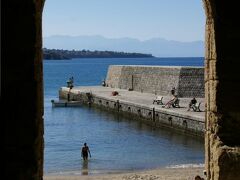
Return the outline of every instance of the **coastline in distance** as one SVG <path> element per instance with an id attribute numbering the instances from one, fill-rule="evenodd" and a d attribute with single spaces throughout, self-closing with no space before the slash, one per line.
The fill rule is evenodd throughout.
<path id="1" fill-rule="evenodd" d="M 55 49 L 51 49 L 43 48 L 43 59 L 48 60 L 53 60 L 70 59 L 68 60 L 75 58 L 152 58 L 155 57 L 151 54 L 135 53 L 124 52 L 108 51 L 100 51 L 94 50 L 96 51 L 84 50 L 71 50 Z"/>

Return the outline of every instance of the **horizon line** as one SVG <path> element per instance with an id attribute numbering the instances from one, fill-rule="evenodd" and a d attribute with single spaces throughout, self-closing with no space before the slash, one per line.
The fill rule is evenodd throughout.
<path id="1" fill-rule="evenodd" d="M 184 43 L 195 42 L 199 41 L 204 42 L 204 40 L 195 40 L 187 41 L 173 40 L 167 39 L 163 37 L 153 37 L 146 39 L 141 39 L 133 37 L 107 37 L 103 35 L 76 35 L 60 34 L 57 34 L 53 35 L 44 36 L 41 38 L 48 38 L 56 36 L 62 36 L 74 38 L 75 37 L 95 37 L 93 36 L 97 37 L 101 37 L 107 39 L 116 39 L 114 40 L 121 39 L 128 39 L 137 40 L 141 42 L 143 42 L 155 39 L 161 39 L 167 41 L 183 42 Z"/>

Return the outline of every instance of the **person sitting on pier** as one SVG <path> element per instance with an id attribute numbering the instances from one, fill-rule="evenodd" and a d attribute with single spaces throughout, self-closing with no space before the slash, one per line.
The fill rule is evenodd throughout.
<path id="1" fill-rule="evenodd" d="M 170 106 L 176 107 L 175 106 L 175 102 L 178 101 L 179 101 L 176 95 L 172 95 L 172 96 L 171 100 L 167 102 L 164 106 L 161 107 L 165 108 L 163 107 L 170 108 Z"/>
<path id="2" fill-rule="evenodd" d="M 195 108 L 197 101 L 195 97 L 192 97 L 194 98 L 190 101 L 188 110 L 189 112 L 192 107 L 195 112 Z"/>
<path id="3" fill-rule="evenodd" d="M 174 86 L 171 90 L 171 94 L 174 95 L 175 95 L 175 90 L 176 90 Z"/>
<path id="4" fill-rule="evenodd" d="M 180 100 L 177 96 L 176 94 L 175 98 L 176 97 L 172 105 L 174 108 L 179 108 L 181 106 L 179 104 Z"/>

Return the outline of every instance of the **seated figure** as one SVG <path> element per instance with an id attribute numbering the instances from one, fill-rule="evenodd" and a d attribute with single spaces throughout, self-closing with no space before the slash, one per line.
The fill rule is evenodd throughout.
<path id="1" fill-rule="evenodd" d="M 179 106 L 180 99 L 176 97 L 172 105 L 173 107 L 177 108 L 178 107 L 179 109 L 180 105 Z"/>
<path id="2" fill-rule="evenodd" d="M 170 108 L 171 106 L 174 107 L 181 107 L 179 106 L 179 102 L 180 100 L 176 97 L 178 96 L 174 95 L 173 96 L 170 101 L 169 101 L 163 106 L 162 107 Z"/>
<path id="3" fill-rule="evenodd" d="M 202 103 L 197 103 L 197 101 L 195 97 L 190 101 L 188 111 L 190 111 L 190 109 L 193 109 L 193 111 L 200 111 L 200 104 Z"/>

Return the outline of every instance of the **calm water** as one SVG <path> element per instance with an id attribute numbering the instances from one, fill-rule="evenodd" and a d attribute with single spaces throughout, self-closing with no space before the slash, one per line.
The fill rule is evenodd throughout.
<path id="1" fill-rule="evenodd" d="M 94 109 L 90 109 L 86 107 L 64 108 L 52 108 L 49 100 L 58 98 L 58 90 L 61 86 L 65 86 L 67 81 L 70 76 L 74 77 L 75 85 L 100 85 L 107 73 L 108 66 L 113 64 L 136 65 L 160 65 L 203 66 L 203 58 L 160 58 L 120 59 L 116 58 L 114 59 L 84 59 L 44 61 L 44 84 L 45 90 L 44 94 L 45 106 L 44 113 L 45 133 L 44 137 L 45 141 L 44 168 L 45 173 L 81 174 L 83 169 L 88 169 L 89 174 L 127 171 L 147 169 L 170 166 L 189 164 L 202 164 L 204 161 L 204 150 L 203 141 L 196 138 L 180 134 L 170 130 L 162 129 L 156 129 L 138 122 Z M 81 161 L 80 150 L 84 142 L 87 142 L 90 148 L 92 156 L 87 164 Z"/>

